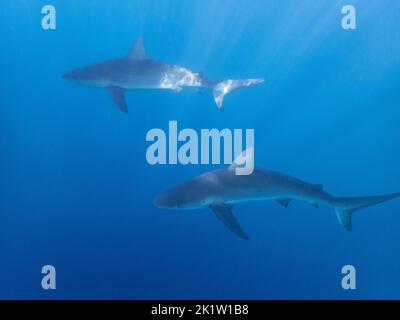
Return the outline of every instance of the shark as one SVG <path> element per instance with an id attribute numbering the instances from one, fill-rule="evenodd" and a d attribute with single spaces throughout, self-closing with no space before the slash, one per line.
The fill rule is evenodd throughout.
<path id="1" fill-rule="evenodd" d="M 193 178 L 159 194 L 154 200 L 155 206 L 160 208 L 175 209 L 193 209 L 210 208 L 221 222 L 239 238 L 249 240 L 248 236 L 236 219 L 232 210 L 233 206 L 238 203 L 262 200 L 275 200 L 281 205 L 286 208 L 293 199 L 306 201 L 316 208 L 321 204 L 327 204 L 334 207 L 338 221 L 347 231 L 352 231 L 352 216 L 354 212 L 386 201 L 400 197 L 400 192 L 384 195 L 360 197 L 336 197 L 326 192 L 322 185 L 309 183 L 282 173 L 257 168 L 249 175 L 236 175 L 235 170 L 240 163 L 236 160 L 228 168 L 218 169 Z"/>
<path id="2" fill-rule="evenodd" d="M 224 111 L 224 97 L 229 93 L 239 88 L 247 87 L 264 82 L 264 79 L 246 79 L 214 81 L 205 78 L 201 73 L 192 71 L 184 67 L 155 60 L 148 57 L 145 47 L 143 37 L 139 37 L 134 43 L 128 54 L 121 58 L 105 61 L 73 70 L 62 75 L 62 79 L 73 81 L 85 85 L 104 88 L 109 92 L 113 100 L 122 112 L 127 113 L 128 109 L 125 97 L 126 90 L 147 89 L 158 89 L 171 90 L 178 93 L 182 91 L 185 87 L 195 88 L 199 90 L 206 89 L 212 89 L 215 102 L 219 110 Z"/>

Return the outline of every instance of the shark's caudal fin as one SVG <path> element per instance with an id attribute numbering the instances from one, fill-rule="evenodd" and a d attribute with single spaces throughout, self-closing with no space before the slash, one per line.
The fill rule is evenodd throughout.
<path id="1" fill-rule="evenodd" d="M 210 206 L 211 209 L 226 227 L 231 230 L 234 234 L 243 239 L 248 240 L 250 239 L 241 227 L 235 218 L 232 212 L 232 206 L 225 204 L 221 203 L 223 204 L 214 204 Z"/>
<path id="2" fill-rule="evenodd" d="M 213 93 L 215 102 L 220 110 L 223 111 L 223 104 L 224 96 L 234 90 L 240 88 L 246 87 L 264 82 L 264 80 L 262 79 L 243 79 L 241 80 L 224 80 L 213 85 Z"/>
<path id="3" fill-rule="evenodd" d="M 340 223 L 344 226 L 347 231 L 352 231 L 352 213 L 358 210 L 381 203 L 392 199 L 400 197 L 400 192 L 397 193 L 379 196 L 363 197 L 336 198 L 334 201 L 335 208 L 337 217 Z"/>

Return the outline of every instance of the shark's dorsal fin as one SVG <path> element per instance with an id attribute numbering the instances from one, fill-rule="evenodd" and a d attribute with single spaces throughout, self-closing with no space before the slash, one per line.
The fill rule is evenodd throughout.
<path id="1" fill-rule="evenodd" d="M 139 37 L 135 42 L 133 46 L 129 52 L 127 57 L 130 59 L 134 59 L 141 60 L 146 59 L 148 58 L 146 52 L 145 48 L 144 41 L 143 37 Z"/>
<path id="2" fill-rule="evenodd" d="M 235 171 L 235 170 L 237 166 L 238 165 L 234 162 L 231 162 L 233 163 L 229 165 L 228 170 L 231 171 Z"/>
<path id="3" fill-rule="evenodd" d="M 239 237 L 246 240 L 250 239 L 241 227 L 235 218 L 232 212 L 232 206 L 222 203 L 219 204 L 214 204 L 210 205 L 210 208 L 226 227 L 227 227 L 234 233 Z"/>
<path id="4" fill-rule="evenodd" d="M 229 167 L 228 169 L 231 171 L 236 171 L 237 168 L 242 168 L 244 164 L 248 162 L 248 161 L 252 161 L 254 165 L 254 147 L 250 147 L 243 151 L 237 156 Z"/>

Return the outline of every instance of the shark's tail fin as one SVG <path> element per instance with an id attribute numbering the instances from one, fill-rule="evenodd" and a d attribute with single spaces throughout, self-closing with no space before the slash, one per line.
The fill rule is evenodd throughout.
<path id="1" fill-rule="evenodd" d="M 223 104 L 224 96 L 234 90 L 239 88 L 246 87 L 264 82 L 264 80 L 262 79 L 243 79 L 241 80 L 224 80 L 213 85 L 213 91 L 214 99 L 216 103 L 218 108 L 222 111 L 223 111 Z"/>
<path id="2" fill-rule="evenodd" d="M 381 203 L 392 199 L 400 197 L 400 192 L 396 193 L 379 196 L 363 197 L 353 197 L 335 198 L 334 203 L 335 208 L 337 217 L 339 221 L 347 231 L 352 231 L 352 213 L 358 210 Z"/>

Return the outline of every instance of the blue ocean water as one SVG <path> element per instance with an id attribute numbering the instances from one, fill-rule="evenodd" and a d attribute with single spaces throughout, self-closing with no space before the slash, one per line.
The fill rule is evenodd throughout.
<path id="1" fill-rule="evenodd" d="M 155 208 L 152 201 L 158 193 L 180 182 L 219 166 L 150 166 L 146 161 L 146 132 L 152 128 L 167 128 L 169 120 L 176 120 L 181 128 L 255 128 L 256 166 L 283 172 L 310 182 L 323 184 L 327 191 L 338 196 L 374 195 L 400 191 L 400 107 L 400 3 L 394 0 L 346 1 L 281 0 L 131 1 L 2 0 L 0 13 L 1 43 L 0 64 L 0 298 L 79 299 L 92 298 L 155 299 L 311 299 L 400 298 L 400 199 L 366 209 L 355 214 L 353 233 L 346 232 L 337 221 L 332 207 L 313 208 L 307 203 L 294 200 L 286 210 L 274 202 L 238 204 L 233 210 L 252 241 L 242 241 L 231 234 L 209 210 L 171 211 Z M 127 116 L 117 109 L 105 90 L 81 86 L 61 80 L 61 74 L 73 68 L 125 55 L 138 36 L 144 37 L 150 57 L 203 72 L 209 79 L 266 78 L 265 84 L 234 92 L 226 97 L 224 113 L 218 111 L 209 92 L 130 91 L 126 96 L 130 111 Z M 41 29 L 41 7 L 50 3 L 57 8 L 57 30 Z M 55 265 L 57 272 L 57 290 L 41 289 L 41 267 L 47 264 Z M 357 272 L 357 290 L 341 289 L 341 267 L 347 264 L 355 265 Z M 342 30 L 341 7 L 351 3 L 357 10 L 357 30 Z"/>

